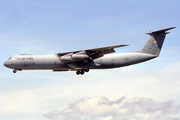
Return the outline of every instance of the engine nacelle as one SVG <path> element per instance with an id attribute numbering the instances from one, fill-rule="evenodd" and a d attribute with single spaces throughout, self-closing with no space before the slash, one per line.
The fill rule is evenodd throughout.
<path id="1" fill-rule="evenodd" d="M 85 60 L 88 60 L 89 58 L 89 56 L 85 54 L 74 54 L 72 55 L 67 55 L 61 56 L 61 62 L 68 62 L 79 61 L 83 60 L 81 61 Z"/>
<path id="2" fill-rule="evenodd" d="M 75 61 L 84 60 L 88 60 L 89 58 L 89 56 L 85 54 L 73 54 L 72 56 L 72 60 Z"/>
<path id="3" fill-rule="evenodd" d="M 72 56 L 70 55 L 64 55 L 66 56 L 62 56 L 60 60 L 62 61 L 60 62 L 72 62 Z"/>

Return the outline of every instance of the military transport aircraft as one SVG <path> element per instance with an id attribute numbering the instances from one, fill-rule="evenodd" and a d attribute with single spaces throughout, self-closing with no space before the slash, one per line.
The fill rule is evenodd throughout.
<path id="1" fill-rule="evenodd" d="M 82 50 L 67 52 L 58 53 L 47 55 L 40 55 L 24 54 L 16 55 L 12 57 L 11 57 L 6 61 L 4 62 L 4 66 L 8 67 L 9 68 L 14 69 L 13 72 L 16 73 L 17 71 L 28 70 L 42 70 L 63 71 L 76 71 L 77 76 L 79 74 L 83 75 L 84 73 L 89 71 L 89 69 L 105 69 L 121 67 L 139 63 L 158 57 L 164 41 L 165 37 L 169 32 L 165 32 L 167 31 L 175 28 L 177 27 L 172 27 L 170 28 L 164 29 L 152 32 L 146 34 L 150 35 L 150 37 L 144 46 L 140 50 L 126 53 L 112 54 L 108 54 L 115 52 L 114 48 L 123 47 L 129 45 L 119 45 L 104 47 L 92 49 Z"/>

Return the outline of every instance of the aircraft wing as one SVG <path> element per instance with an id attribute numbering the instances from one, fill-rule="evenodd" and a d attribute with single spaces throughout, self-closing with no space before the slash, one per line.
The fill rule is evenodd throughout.
<path id="1" fill-rule="evenodd" d="M 104 51 L 110 49 L 108 50 L 120 47 L 129 46 L 127 45 L 114 45 L 116 46 L 111 46 L 98 48 L 90 49 L 84 50 L 87 51 Z M 115 51 L 114 50 L 114 52 L 115 52 Z"/>
<path id="2" fill-rule="evenodd" d="M 123 47 L 128 46 L 130 45 L 117 45 L 113 46 L 103 47 L 90 49 L 75 51 L 68 52 L 56 53 L 61 56 L 66 55 L 71 53 L 75 54 L 79 52 L 84 51 L 91 53 L 89 54 L 93 54 L 100 53 L 107 54 L 115 52 L 114 48 Z"/>
<path id="3" fill-rule="evenodd" d="M 82 61 L 91 59 L 95 59 L 103 56 L 103 55 L 115 52 L 114 48 L 122 47 L 127 46 L 129 45 L 114 45 L 116 46 L 111 46 L 98 48 L 90 49 L 76 51 L 66 52 L 58 53 L 56 54 L 60 57 L 61 61 L 68 62 L 78 61 Z"/>
<path id="4" fill-rule="evenodd" d="M 115 52 L 114 48 L 124 47 L 125 46 L 129 46 L 127 45 L 114 45 L 116 46 L 112 46 L 97 48 L 85 50 L 85 51 L 89 52 L 89 56 L 90 56 L 94 59 L 100 57 L 101 57 L 105 54 L 114 53 Z"/>

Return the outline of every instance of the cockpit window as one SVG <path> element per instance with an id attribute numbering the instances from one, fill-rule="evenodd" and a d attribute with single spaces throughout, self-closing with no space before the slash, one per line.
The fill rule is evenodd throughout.
<path id="1" fill-rule="evenodd" d="M 14 57 L 10 57 L 9 60 L 15 59 L 14 58 Z"/>

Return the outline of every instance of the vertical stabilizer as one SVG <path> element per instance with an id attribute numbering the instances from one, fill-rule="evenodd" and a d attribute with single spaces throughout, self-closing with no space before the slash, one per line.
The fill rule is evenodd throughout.
<path id="1" fill-rule="evenodd" d="M 164 40 L 166 36 L 166 34 L 170 33 L 165 31 L 167 31 L 175 28 L 177 27 L 173 27 L 169 28 L 161 30 L 148 33 L 146 33 L 150 35 L 150 37 L 146 43 L 140 51 L 141 52 L 142 52 L 155 55 L 158 56 L 159 56 Z"/>

